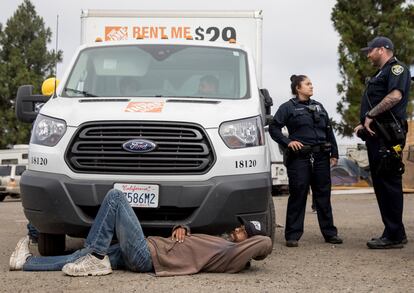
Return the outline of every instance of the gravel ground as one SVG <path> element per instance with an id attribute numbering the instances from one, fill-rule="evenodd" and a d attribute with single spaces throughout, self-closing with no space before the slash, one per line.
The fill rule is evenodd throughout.
<path id="1" fill-rule="evenodd" d="M 19 200 L 7 199 L 0 204 L 0 240 L 0 292 L 157 292 L 314 292 L 414 292 L 414 278 L 413 274 L 414 262 L 414 229 L 414 194 L 405 195 L 405 209 L 404 220 L 409 241 L 404 249 L 384 250 L 368 250 L 365 243 L 371 237 L 380 235 L 383 228 L 374 195 L 370 194 L 354 194 L 350 195 L 333 195 L 332 199 L 334 212 L 335 223 L 345 242 L 341 245 L 332 245 L 324 243 L 319 231 L 316 216 L 307 209 L 305 231 L 298 248 L 288 248 L 284 246 L 283 227 L 277 227 L 277 237 L 272 254 L 264 261 L 252 263 L 251 269 L 238 274 L 200 274 L 192 276 L 159 278 L 146 274 L 139 274 L 123 271 L 116 271 L 112 275 L 100 277 L 74 278 L 65 276 L 60 272 L 8 272 L 9 257 L 18 239 L 25 234 L 26 220 Z M 287 197 L 278 197 L 273 199 L 276 206 L 277 224 L 284 225 Z M 81 241 L 69 239 L 69 246 L 74 247 L 80 245 Z M 34 252 L 37 247 L 32 247 Z"/>

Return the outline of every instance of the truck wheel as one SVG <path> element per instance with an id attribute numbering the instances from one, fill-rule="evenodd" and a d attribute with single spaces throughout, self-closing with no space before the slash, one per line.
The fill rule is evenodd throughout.
<path id="1" fill-rule="evenodd" d="M 41 255 L 46 256 L 62 255 L 64 253 L 65 249 L 65 235 L 59 234 L 58 234 L 39 233 L 38 244 L 38 250 Z"/>
<path id="2" fill-rule="evenodd" d="M 7 194 L 0 194 L 0 202 L 1 202 L 5 199 L 6 195 Z"/>
<path id="3" fill-rule="evenodd" d="M 275 228 L 276 224 L 275 209 L 273 199 L 271 193 L 268 198 L 268 202 L 267 217 L 267 235 L 271 238 L 272 242 L 273 243 L 275 239 Z"/>

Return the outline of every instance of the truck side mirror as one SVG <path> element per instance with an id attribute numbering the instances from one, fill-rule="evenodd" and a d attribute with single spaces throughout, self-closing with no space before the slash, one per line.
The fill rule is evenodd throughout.
<path id="1" fill-rule="evenodd" d="M 268 90 L 263 88 L 263 89 L 258 90 L 260 91 L 260 95 L 263 100 L 264 104 L 266 117 L 265 116 L 266 120 L 265 124 L 268 125 L 273 118 L 271 114 L 271 108 L 273 105 L 273 100 L 271 96 L 270 95 Z"/>
<path id="2" fill-rule="evenodd" d="M 31 85 L 23 85 L 18 88 L 15 105 L 15 111 L 17 119 L 22 122 L 31 123 L 35 120 L 42 105 L 49 100 L 50 96 L 40 95 L 34 95 L 32 94 L 34 87 Z"/>

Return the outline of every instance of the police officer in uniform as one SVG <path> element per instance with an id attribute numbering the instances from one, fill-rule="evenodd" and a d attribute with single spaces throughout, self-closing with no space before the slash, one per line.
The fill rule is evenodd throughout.
<path id="1" fill-rule="evenodd" d="M 381 215 L 385 228 L 381 236 L 374 238 L 367 242 L 367 246 L 372 249 L 402 248 L 407 241 L 402 219 L 403 209 L 402 175 L 404 171 L 401 159 L 401 151 L 405 143 L 405 134 L 407 130 L 406 111 L 408 101 L 410 84 L 410 72 L 406 65 L 399 61 L 393 54 L 394 46 L 391 40 L 387 37 L 379 36 L 370 41 L 366 48 L 361 49 L 378 70 L 367 82 L 366 89 L 361 102 L 360 123 L 354 130 L 357 135 L 366 141 L 372 179 L 375 192 Z"/>
<path id="2" fill-rule="evenodd" d="M 297 247 L 303 231 L 307 195 L 311 185 L 319 224 L 323 236 L 326 242 L 334 244 L 342 244 L 342 239 L 337 236 L 337 229 L 334 225 L 330 198 L 331 194 L 331 188 L 330 165 L 336 165 L 338 157 L 338 150 L 335 138 L 330 124 L 328 115 L 322 104 L 309 98 L 313 95 L 313 87 L 309 77 L 302 75 L 291 75 L 291 87 L 292 93 L 295 97 L 281 105 L 275 115 L 269 129 L 270 136 L 280 145 L 286 149 L 286 158 L 285 162 L 288 171 L 290 195 L 288 201 L 285 231 L 286 247 Z M 281 130 L 286 125 L 290 136 L 285 137 Z"/>

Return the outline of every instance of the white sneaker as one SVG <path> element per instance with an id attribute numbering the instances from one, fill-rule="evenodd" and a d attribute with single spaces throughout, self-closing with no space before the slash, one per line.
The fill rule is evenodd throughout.
<path id="1" fill-rule="evenodd" d="M 90 254 L 88 254 L 72 262 L 74 263 L 69 263 L 63 266 L 62 271 L 66 274 L 70 276 L 91 276 L 106 275 L 112 273 L 112 271 L 109 259 L 107 255 L 101 260 L 98 258 Z"/>
<path id="2" fill-rule="evenodd" d="M 10 271 L 18 270 L 22 270 L 23 266 L 25 263 L 28 257 L 32 255 L 29 250 L 29 236 L 24 236 L 26 237 L 21 238 L 18 242 L 15 249 L 10 257 L 9 266 Z"/>

